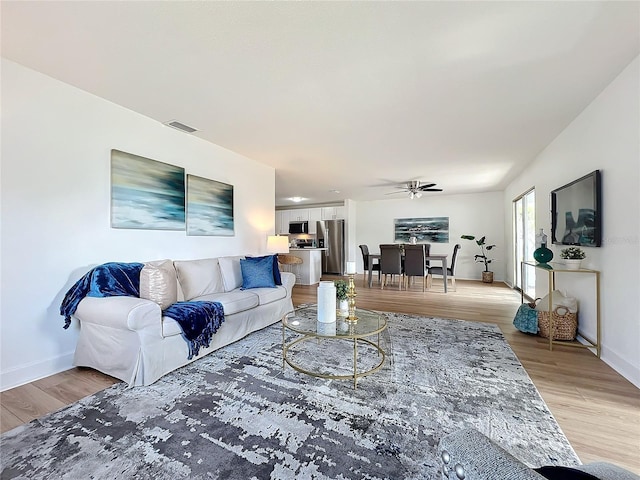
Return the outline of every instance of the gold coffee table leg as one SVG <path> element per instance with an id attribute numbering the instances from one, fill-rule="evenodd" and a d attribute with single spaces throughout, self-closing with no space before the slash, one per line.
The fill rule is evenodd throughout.
<path id="1" fill-rule="evenodd" d="M 354 367 L 354 390 L 357 389 L 357 339 L 354 338 L 354 361 L 353 359 Z"/>

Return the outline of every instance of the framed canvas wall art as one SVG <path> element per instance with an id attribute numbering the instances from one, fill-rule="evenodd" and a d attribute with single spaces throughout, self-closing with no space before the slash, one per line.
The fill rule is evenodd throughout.
<path id="1" fill-rule="evenodd" d="M 187 179 L 187 235 L 234 236 L 234 204 L 233 200 L 234 192 L 233 186 L 228 184 L 188 174 Z"/>
<path id="2" fill-rule="evenodd" d="M 412 217 L 410 218 L 394 219 L 394 240 L 397 242 L 409 243 L 411 237 L 416 237 L 418 243 L 449 243 L 449 217 L 434 217 L 416 218 Z"/>
<path id="3" fill-rule="evenodd" d="M 111 227 L 116 228 L 130 229 L 185 230 L 185 172 L 183 168 L 117 150 L 111 150 Z"/>

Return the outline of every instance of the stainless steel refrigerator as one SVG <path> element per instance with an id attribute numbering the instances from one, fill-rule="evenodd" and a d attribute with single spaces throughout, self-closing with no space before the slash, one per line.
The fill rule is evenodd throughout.
<path id="1" fill-rule="evenodd" d="M 326 248 L 322 257 L 322 272 L 327 273 L 343 275 L 345 271 L 345 220 L 326 220 L 317 222 L 317 231 L 316 236 L 319 247 Z"/>

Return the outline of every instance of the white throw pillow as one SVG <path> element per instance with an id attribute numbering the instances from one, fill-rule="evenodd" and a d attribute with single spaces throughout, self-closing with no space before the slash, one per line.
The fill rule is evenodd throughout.
<path id="1" fill-rule="evenodd" d="M 148 299 L 160 305 L 162 311 L 177 301 L 177 281 L 175 269 L 171 260 L 161 260 L 163 261 L 146 262 L 140 273 L 140 298 Z"/>
<path id="2" fill-rule="evenodd" d="M 241 269 L 240 260 L 246 258 L 243 256 L 233 256 L 229 257 L 222 257 L 218 258 L 225 289 L 227 292 L 231 291 L 242 286 L 243 281 Z"/>
<path id="3" fill-rule="evenodd" d="M 558 306 L 563 306 L 567 308 L 571 313 L 576 313 L 578 309 L 577 300 L 576 298 L 565 296 L 562 292 L 558 290 L 554 290 L 551 295 L 552 295 L 552 311 Z M 548 294 L 540 300 L 536 305 L 535 309 L 538 311 L 549 311 L 549 294 Z"/>
<path id="4" fill-rule="evenodd" d="M 220 293 L 225 291 L 221 273 L 219 263 L 217 258 L 181 261 L 175 261 L 174 265 L 177 272 L 177 277 L 183 292 L 185 300 L 189 301 L 197 297 L 214 293 Z"/>

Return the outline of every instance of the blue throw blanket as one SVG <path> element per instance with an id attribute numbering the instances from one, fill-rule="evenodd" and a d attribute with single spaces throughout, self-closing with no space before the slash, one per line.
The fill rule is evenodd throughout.
<path id="1" fill-rule="evenodd" d="M 198 355 L 200 347 L 207 348 L 210 344 L 212 337 L 217 331 L 224 321 L 224 313 L 222 305 L 218 302 L 200 301 L 188 301 L 175 303 L 163 311 L 163 315 L 167 316 L 175 320 L 180 326 L 183 332 L 183 338 L 187 341 L 189 348 L 189 353 L 188 360 Z"/>
<path id="2" fill-rule="evenodd" d="M 71 317 L 75 312 L 79 303 L 85 296 L 94 297 L 127 296 L 139 297 L 139 282 L 140 272 L 143 267 L 143 263 L 121 263 L 111 262 L 98 266 L 91 270 L 72 286 L 66 294 L 60 308 L 60 314 L 65 317 L 64 329 L 68 328 L 71 322 Z"/>
<path id="3" fill-rule="evenodd" d="M 519 308 L 516 314 L 514 319 L 513 324 L 518 330 L 527 333 L 538 334 L 538 311 L 533 308 L 527 304 L 522 304 Z"/>

